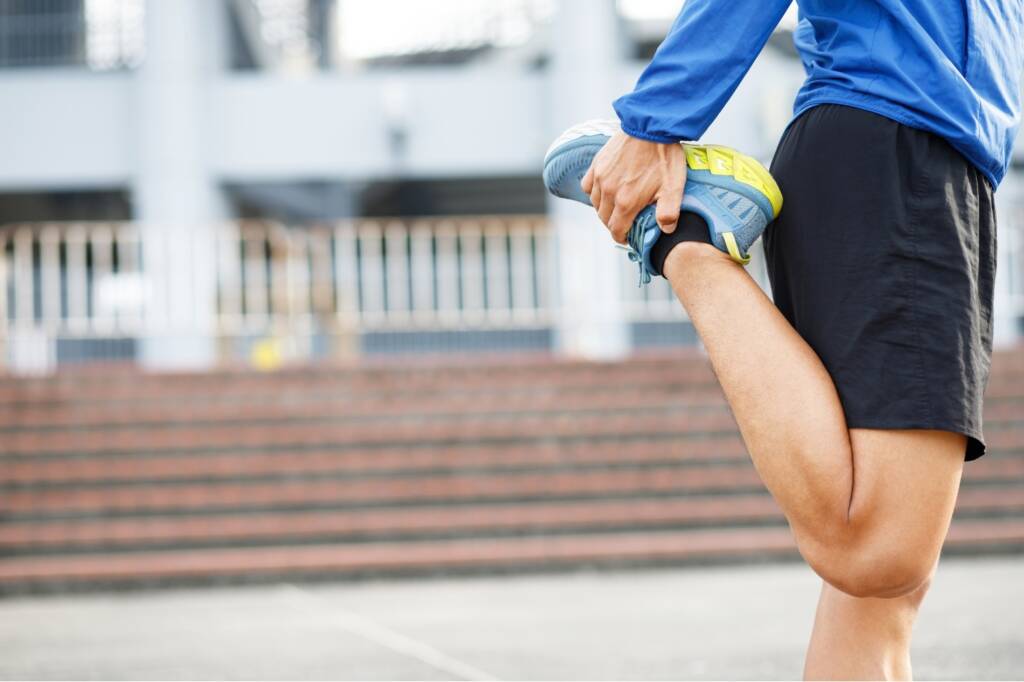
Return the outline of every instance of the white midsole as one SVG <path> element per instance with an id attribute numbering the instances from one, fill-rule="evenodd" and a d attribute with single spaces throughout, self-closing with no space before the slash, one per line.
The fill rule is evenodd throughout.
<path id="1" fill-rule="evenodd" d="M 604 135 L 609 137 L 621 131 L 620 121 L 613 119 L 593 119 L 572 126 L 560 135 L 549 147 L 545 155 L 546 161 L 555 149 L 567 143 L 579 138 L 594 135 Z"/>
<path id="2" fill-rule="evenodd" d="M 620 123 L 617 119 L 592 119 L 587 121 L 574 125 L 561 134 L 548 148 L 544 157 L 545 163 L 554 151 L 561 146 L 576 139 L 583 137 L 595 135 L 604 135 L 610 137 L 615 134 L 622 131 Z M 694 144 L 694 141 L 681 141 L 680 144 Z"/>

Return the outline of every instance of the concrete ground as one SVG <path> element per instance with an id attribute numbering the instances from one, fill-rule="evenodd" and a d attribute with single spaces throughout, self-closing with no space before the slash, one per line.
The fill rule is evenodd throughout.
<path id="1" fill-rule="evenodd" d="M 388 581 L 297 586 L 282 585 L 0 600 L 0 677 L 28 679 L 323 679 L 404 680 L 477 679 L 534 680 L 790 679 L 799 677 L 819 584 L 807 567 L 794 565 L 717 568 L 655 569 L 528 576 Z M 1024 675 L 1024 557 L 944 561 L 921 615 L 915 641 L 915 674 L 920 679 L 1021 679 Z"/>

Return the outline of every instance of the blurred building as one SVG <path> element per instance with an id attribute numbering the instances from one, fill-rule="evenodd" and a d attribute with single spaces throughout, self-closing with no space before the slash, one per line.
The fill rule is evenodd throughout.
<path id="1" fill-rule="evenodd" d="M 786 521 L 757 476 L 707 359 L 696 352 L 629 354 L 654 347 L 694 345 L 697 338 L 664 281 L 640 290 L 636 271 L 585 208 L 546 198 L 539 176 L 548 141 L 581 119 L 613 115 L 609 102 L 630 87 L 665 33 L 679 0 L 0 0 L 0 362 L 0 373 L 48 373 L 64 364 L 121 360 L 122 366 L 0 380 L 0 593 L 182 584 L 791 559 L 798 557 Z M 1024 549 L 1024 404 L 1021 348 L 997 352 L 987 407 L 990 454 L 967 468 L 946 551 L 973 554 Z M 770 160 L 803 74 L 792 46 L 790 14 L 706 137 Z M 1016 167 L 1000 191 L 999 341 L 1015 340 L 1021 315 L 1022 146 Z M 308 360 L 390 355 L 428 354 L 428 361 L 301 366 Z M 139 372 L 143 367 L 217 369 L 174 374 Z M 243 364 L 283 370 L 271 375 L 224 366 Z M 764 285 L 763 263 L 756 253 L 750 271 Z"/>
<path id="2" fill-rule="evenodd" d="M 7 122 L 0 131 L 0 331 L 2 363 L 17 371 L 46 371 L 64 363 L 101 358 L 132 359 L 153 367 L 202 367 L 245 359 L 267 367 L 291 360 L 399 352 L 551 350 L 574 356 L 609 358 L 654 345 L 694 344 L 694 335 L 664 282 L 640 291 L 632 269 L 583 208 L 546 200 L 538 175 L 544 150 L 555 134 L 580 119 L 612 115 L 610 101 L 631 86 L 667 28 L 680 2 L 563 0 L 49 0 L 0 0 L 0 102 Z M 705 139 L 741 147 L 768 162 L 803 73 L 792 47 L 789 16 Z M 1001 190 L 998 340 L 1012 342 L 1021 327 L 1020 229 L 1024 212 L 1024 144 L 1015 168 Z M 764 282 L 762 265 L 755 261 L 752 272 Z"/>

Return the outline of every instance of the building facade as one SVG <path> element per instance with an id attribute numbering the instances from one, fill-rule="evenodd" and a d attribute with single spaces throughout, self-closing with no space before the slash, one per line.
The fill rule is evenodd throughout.
<path id="1" fill-rule="evenodd" d="M 631 12 L 628 2 L 569 0 L 458 1 L 426 3 L 321 0 L 53 0 L 0 3 L 0 102 L 8 123 L 0 129 L 0 253 L 2 362 L 13 371 L 48 371 L 61 364 L 96 358 L 133 359 L 152 368 L 206 367 L 242 359 L 267 367 L 291 360 L 397 352 L 531 349 L 592 358 L 614 358 L 651 345 L 696 343 L 683 313 L 663 282 L 641 291 L 629 266 L 585 208 L 546 200 L 538 177 L 547 142 L 576 120 L 612 116 L 610 102 L 632 85 L 671 17 Z M 784 25 L 705 138 L 741 148 L 767 162 L 786 123 L 803 74 Z M 1014 169 L 1000 190 L 1000 276 L 996 315 L 998 344 L 1015 342 L 1024 310 L 1019 229 L 1024 228 L 1024 143 Z M 763 264 L 757 261 L 751 271 L 764 284 Z"/>

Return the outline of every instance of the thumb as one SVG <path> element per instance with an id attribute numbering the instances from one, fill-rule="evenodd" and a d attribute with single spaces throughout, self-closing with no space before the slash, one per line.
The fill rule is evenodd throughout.
<path id="1" fill-rule="evenodd" d="M 675 231 L 679 218 L 682 199 L 682 191 L 676 192 L 664 193 L 659 197 L 656 208 L 656 219 L 662 231 L 666 233 L 671 233 Z"/>

